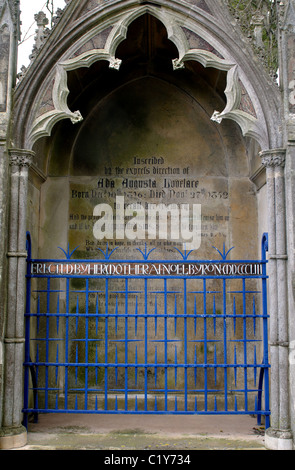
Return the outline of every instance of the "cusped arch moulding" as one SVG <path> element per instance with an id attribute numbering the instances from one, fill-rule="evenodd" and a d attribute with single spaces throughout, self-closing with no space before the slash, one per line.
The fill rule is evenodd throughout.
<path id="1" fill-rule="evenodd" d="M 84 67 L 89 67 L 97 61 L 108 61 L 111 69 L 120 70 L 121 60 L 116 58 L 116 50 L 120 43 L 126 39 L 129 25 L 135 20 L 144 14 L 149 13 L 163 23 L 166 29 L 169 40 L 173 42 L 177 48 L 179 56 L 172 61 L 174 71 L 183 68 L 186 61 L 196 61 L 205 67 L 210 67 L 227 72 L 227 84 L 225 92 L 227 101 L 225 109 L 221 112 L 215 111 L 211 117 L 212 121 L 219 123 L 224 119 L 230 119 L 236 122 L 241 128 L 243 135 L 255 138 L 259 143 L 262 149 L 267 148 L 268 142 L 266 130 L 257 118 L 239 109 L 241 98 L 241 89 L 239 81 L 239 66 L 231 60 L 224 59 L 211 52 L 204 49 L 190 49 L 184 31 L 171 14 L 166 11 L 157 9 L 149 4 L 135 9 L 122 17 L 114 24 L 106 41 L 104 49 L 92 49 L 67 59 L 62 59 L 56 66 L 52 98 L 54 109 L 49 111 L 35 119 L 30 134 L 29 139 L 32 146 L 41 137 L 50 136 L 53 128 L 56 123 L 64 119 L 70 119 L 73 124 L 81 122 L 83 118 L 79 110 L 73 112 L 68 108 L 67 100 L 69 93 L 67 81 L 67 72 Z M 85 37 L 85 42 L 90 40 L 89 31 Z M 97 28 L 92 33 L 97 35 Z M 78 45 L 81 47 L 81 38 Z"/>

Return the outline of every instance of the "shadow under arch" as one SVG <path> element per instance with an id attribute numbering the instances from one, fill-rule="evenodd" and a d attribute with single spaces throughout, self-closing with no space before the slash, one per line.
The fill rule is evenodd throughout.
<path id="1" fill-rule="evenodd" d="M 165 26 L 153 16 L 145 14 L 137 18 L 131 23 L 125 40 L 121 42 L 116 52 L 116 57 L 123 61 L 119 70 L 109 69 L 107 61 L 97 61 L 88 68 L 80 68 L 68 72 L 68 81 L 69 95 L 68 104 L 71 109 L 79 108 L 85 119 L 74 127 L 67 119 L 62 121 L 55 125 L 51 138 L 42 139 L 43 143 L 50 146 L 48 171 L 50 175 L 64 174 L 71 174 L 73 167 L 77 166 L 77 154 L 74 149 L 81 135 L 85 133 L 86 125 L 91 131 L 99 121 L 98 131 L 105 135 L 97 141 L 106 140 L 112 127 L 114 132 L 114 120 L 124 128 L 124 117 L 128 116 L 135 122 L 138 128 L 140 121 L 143 131 L 143 136 L 145 140 L 144 127 L 142 121 L 145 107 L 153 108 L 149 102 L 148 95 L 152 97 L 152 88 L 148 87 L 147 83 L 158 84 L 158 103 L 154 102 L 154 112 L 159 124 L 161 112 L 156 111 L 156 107 L 164 109 L 165 104 L 160 105 L 161 96 L 159 89 L 165 90 L 165 99 L 173 115 L 173 93 L 177 93 L 179 99 L 181 92 L 184 100 L 203 110 L 207 116 L 208 125 L 214 134 L 219 127 L 210 122 L 210 117 L 216 107 L 223 109 L 225 102 L 226 72 L 220 71 L 210 67 L 206 68 L 196 61 L 186 61 L 184 69 L 174 71 L 171 60 L 177 53 L 176 46 L 169 40 Z M 106 103 L 111 101 L 115 96 L 121 120 L 114 107 L 108 116 L 105 107 Z M 178 135 L 178 144 L 182 145 L 189 140 L 183 136 Z M 163 129 L 168 116 L 162 113 L 162 121 L 160 125 Z M 124 94 L 124 90 L 129 90 L 129 101 Z M 184 115 L 178 122 L 186 120 L 188 116 Z M 91 139 L 87 139 L 86 148 L 90 146 Z M 151 126 L 156 127 L 150 114 Z M 132 113 L 137 115 L 138 120 L 131 117 Z M 132 87 L 135 87 L 136 94 L 132 95 Z M 87 155 L 83 151 L 83 159 L 87 160 Z M 86 162 L 81 162 L 82 168 L 87 166 Z M 89 161 L 95 161 L 93 155 Z M 173 135 L 174 143 L 177 135 Z M 63 158 L 58 157 L 62 152 Z M 116 141 L 114 136 L 110 140 Z M 90 154 L 94 153 L 94 146 Z M 196 140 L 192 137 L 192 143 Z"/>

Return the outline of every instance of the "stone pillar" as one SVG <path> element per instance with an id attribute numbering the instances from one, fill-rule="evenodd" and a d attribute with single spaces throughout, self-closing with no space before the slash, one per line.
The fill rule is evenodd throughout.
<path id="1" fill-rule="evenodd" d="M 270 449 L 292 450 L 292 438 L 290 418 L 289 387 L 289 373 L 288 348 L 289 344 L 288 333 L 288 301 L 286 227 L 286 221 L 285 178 L 284 174 L 286 153 L 286 149 L 274 149 L 261 152 L 262 163 L 266 167 L 268 208 L 269 254 L 269 311 L 270 317 L 269 334 L 271 366 L 271 428 L 267 430 L 265 442 Z"/>
<path id="2" fill-rule="evenodd" d="M 26 290 L 25 282 L 26 268 L 26 216 L 28 181 L 28 172 L 34 152 L 12 148 L 9 152 L 10 160 L 10 199 L 8 257 L 7 317 L 4 344 L 4 394 L 3 421 L 0 433 L 0 449 L 6 449 L 24 446 L 27 439 L 26 430 L 22 425 L 23 387 L 24 334 L 24 321 Z"/>

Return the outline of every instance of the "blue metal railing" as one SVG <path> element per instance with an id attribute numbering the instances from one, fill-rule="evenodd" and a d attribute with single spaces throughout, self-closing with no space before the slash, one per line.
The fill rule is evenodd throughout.
<path id="1" fill-rule="evenodd" d="M 189 261 L 190 252 L 179 253 L 181 259 L 169 261 L 165 260 L 149 259 L 152 251 L 140 251 L 143 260 L 111 260 L 115 250 L 103 252 L 104 260 L 72 260 L 75 251 L 63 251 L 67 260 L 35 260 L 31 258 L 31 241 L 28 233 L 26 332 L 24 402 L 24 423 L 27 427 L 29 414 L 47 413 L 206 414 L 257 414 L 258 424 L 265 415 L 265 428 L 269 427 L 269 367 L 268 358 L 266 264 L 267 234 L 262 238 L 262 260 L 227 260 L 230 250 L 219 252 L 221 260 Z"/>

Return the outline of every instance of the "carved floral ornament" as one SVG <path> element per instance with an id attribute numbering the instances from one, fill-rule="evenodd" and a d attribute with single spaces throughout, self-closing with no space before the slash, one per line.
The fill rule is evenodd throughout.
<path id="1" fill-rule="evenodd" d="M 69 108 L 67 102 L 69 91 L 67 84 L 67 72 L 83 67 L 90 67 L 93 63 L 103 60 L 109 62 L 109 67 L 119 71 L 121 64 L 121 60 L 116 58 L 116 51 L 118 46 L 127 36 L 128 26 L 137 18 L 146 13 L 153 15 L 165 25 L 169 39 L 175 44 L 179 52 L 179 58 L 172 60 L 174 72 L 184 67 L 185 61 L 197 61 L 205 67 L 212 67 L 227 72 L 227 84 L 225 92 L 227 103 L 225 109 L 221 112 L 215 111 L 210 119 L 220 124 L 225 118 L 233 120 L 238 123 L 242 130 L 243 135 L 252 137 L 257 140 L 262 148 L 268 148 L 268 139 L 266 130 L 257 118 L 238 108 L 241 101 L 241 88 L 239 82 L 239 66 L 233 62 L 219 57 L 213 53 L 202 49 L 190 49 L 183 30 L 167 12 L 160 11 L 150 5 L 140 7 L 126 15 L 114 26 L 106 42 L 104 49 L 92 49 L 72 58 L 60 61 L 56 66 L 54 85 L 52 95 L 54 109 L 38 117 L 34 122 L 29 137 L 31 146 L 41 137 L 50 136 L 54 125 L 61 120 L 69 118 L 75 124 L 84 120 L 79 110 L 72 112 Z M 89 40 L 89 34 L 86 39 Z"/>
<path id="2" fill-rule="evenodd" d="M 267 150 L 260 153 L 260 154 L 262 165 L 266 168 L 284 167 L 285 165 L 286 151 L 285 149 L 276 149 L 272 150 Z"/>
<path id="3" fill-rule="evenodd" d="M 24 167 L 29 168 L 32 164 L 33 162 L 34 152 L 28 150 L 18 149 L 10 149 L 9 152 L 9 165 L 12 167 Z"/>

